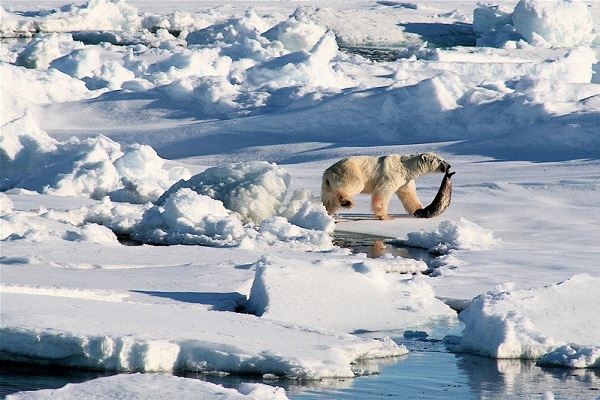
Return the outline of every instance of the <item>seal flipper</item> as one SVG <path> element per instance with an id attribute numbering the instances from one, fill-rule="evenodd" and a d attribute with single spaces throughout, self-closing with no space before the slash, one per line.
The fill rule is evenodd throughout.
<path id="1" fill-rule="evenodd" d="M 445 211 L 449 207 L 451 200 L 452 183 L 451 178 L 456 172 L 449 172 L 448 168 L 443 178 L 438 191 L 432 203 L 423 209 L 416 210 L 413 215 L 418 218 L 431 218 L 439 215 Z"/>

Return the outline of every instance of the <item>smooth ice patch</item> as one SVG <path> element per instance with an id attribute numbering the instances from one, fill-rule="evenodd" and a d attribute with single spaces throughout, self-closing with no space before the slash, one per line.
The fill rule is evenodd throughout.
<path id="1" fill-rule="evenodd" d="M 288 260 L 276 257 L 267 257 L 256 263 L 256 273 L 249 299 L 248 310 L 263 318 L 345 332 L 405 329 L 431 324 L 437 322 L 451 323 L 456 320 L 456 313 L 435 297 L 435 293 L 425 281 L 416 277 L 386 272 L 395 268 L 401 271 L 402 260 L 381 259 L 377 260 L 351 258 L 347 260 L 333 260 L 314 263 L 296 260 Z M 406 272 L 412 272 L 411 265 L 404 264 Z"/>

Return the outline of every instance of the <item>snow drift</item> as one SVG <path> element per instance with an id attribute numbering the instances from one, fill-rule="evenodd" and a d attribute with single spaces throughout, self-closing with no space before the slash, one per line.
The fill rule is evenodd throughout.
<path id="1" fill-rule="evenodd" d="M 533 46 L 549 46 L 569 48 L 579 46 L 590 46 L 596 38 L 596 31 L 592 16 L 585 3 L 578 0 L 520 0 L 512 12 L 509 7 L 501 5 L 481 4 L 474 12 L 473 26 L 476 33 L 482 37 L 478 41 L 478 45 L 507 46 L 515 46 L 515 42 L 523 39 Z"/>
<path id="2" fill-rule="evenodd" d="M 252 221 L 257 224 L 269 217 L 276 215 L 287 192 L 291 179 L 288 173 L 277 165 L 265 162 L 258 161 L 247 163 L 238 163 L 220 167 L 210 168 L 188 180 L 178 182 L 170 188 L 156 201 L 156 205 L 163 205 L 172 194 L 183 188 L 189 188 L 197 193 L 222 202 L 227 209 L 237 212 L 244 223 Z"/>
<path id="3" fill-rule="evenodd" d="M 192 379 L 166 375 L 152 374 L 131 374 L 99 378 L 91 381 L 75 384 L 67 384 L 64 388 L 21 392 L 7 397 L 8 400 L 26 399 L 31 400 L 39 399 L 76 400 L 88 397 L 93 394 L 95 398 L 109 399 L 120 398 L 126 398 L 130 400 L 161 400 L 166 396 L 172 398 L 217 398 L 225 400 L 287 400 L 285 389 L 262 384 L 241 383 L 238 390 L 227 388 L 197 379 Z"/>
<path id="4" fill-rule="evenodd" d="M 395 243 L 428 249 L 432 253 L 446 254 L 451 250 L 485 250 L 499 241 L 493 237 L 493 232 L 483 228 L 461 217 L 458 221 L 451 221 L 447 220 L 440 223 L 434 231 L 428 232 L 423 230 L 419 232 L 408 232 L 408 239 L 398 238 L 394 239 Z"/>
<path id="5" fill-rule="evenodd" d="M 83 196 L 99 199 L 109 195 L 115 200 L 143 203 L 157 199 L 175 181 L 190 176 L 189 170 L 181 167 L 165 169 L 164 162 L 150 146 L 137 144 L 124 146 L 104 136 L 93 137 L 82 140 L 74 137 L 65 142 L 60 142 L 50 137 L 44 130 L 40 129 L 35 118 L 28 112 L 23 116 L 3 125 L 0 140 L 0 161 L 2 168 L 0 189 L 5 190 L 16 187 L 59 196 Z"/>
<path id="6" fill-rule="evenodd" d="M 600 299 L 594 295 L 600 283 L 600 278 L 582 274 L 573 277 L 566 281 L 547 287 L 524 290 L 516 290 L 510 285 L 504 285 L 474 299 L 472 304 L 458 316 L 466 324 L 459 347 L 460 351 L 472 352 L 497 358 L 513 358 L 534 359 L 544 365 L 558 365 L 576 368 L 600 367 L 600 342 L 597 334 L 600 330 L 600 320 L 587 312 L 600 309 Z M 564 320 L 570 320 L 569 328 L 565 329 L 563 324 Z"/>

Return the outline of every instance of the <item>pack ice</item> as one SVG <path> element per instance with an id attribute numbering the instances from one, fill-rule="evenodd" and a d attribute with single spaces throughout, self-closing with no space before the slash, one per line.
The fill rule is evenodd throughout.
<path id="1" fill-rule="evenodd" d="M 297 5 L 286 2 L 238 2 L 213 8 L 187 2 L 174 12 L 170 4 L 95 0 L 46 10 L 35 2 L 4 2 L 0 8 L 2 36 L 23 39 L 3 42 L 1 53 L 0 217 L 1 283 L 0 361 L 116 371 L 191 371 L 305 379 L 354 376 L 378 372 L 376 364 L 367 369 L 356 366 L 360 361 L 405 355 L 408 350 L 387 337 L 409 329 L 427 330 L 464 324 L 462 335 L 451 340 L 456 350 L 492 357 L 534 359 L 540 364 L 597 369 L 600 360 L 598 288 L 600 103 L 597 20 L 600 10 L 593 1 L 521 0 L 512 5 L 469 2 L 402 3 Z M 433 150 L 450 160 L 456 173 L 452 205 L 440 218 L 424 221 L 400 216 L 394 221 L 345 223 L 344 229 L 396 238 L 394 242 L 425 249 L 437 257 L 433 263 L 390 256 L 371 259 L 334 245 L 331 233 L 341 229 L 325 211 L 318 196 L 322 171 L 335 160 L 357 154 L 415 153 Z M 286 398 L 281 388 L 246 385 L 230 390 L 184 378 L 136 374 L 102 379 L 36 395 L 67 398 L 124 386 L 134 399 L 152 396 L 155 388 L 237 398 Z M 416 182 L 422 201 L 435 194 L 438 178 Z M 358 201 L 356 213 L 369 213 L 369 203 Z M 381 332 L 379 341 L 357 334 L 366 331 Z M 138 384 L 148 385 L 147 392 L 133 393 Z M 384 54 L 376 61 L 363 57 Z"/>

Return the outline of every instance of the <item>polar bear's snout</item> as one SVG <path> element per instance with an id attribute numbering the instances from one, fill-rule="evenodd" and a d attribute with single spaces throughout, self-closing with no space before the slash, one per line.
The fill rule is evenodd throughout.
<path id="1" fill-rule="evenodd" d="M 353 208 L 354 204 L 354 203 L 351 199 L 347 198 L 344 194 L 338 194 L 338 200 L 340 204 L 341 207 L 348 208 Z"/>
<path id="2" fill-rule="evenodd" d="M 451 167 L 451 165 L 445 161 L 441 163 L 439 170 L 444 173 L 448 171 Z"/>

